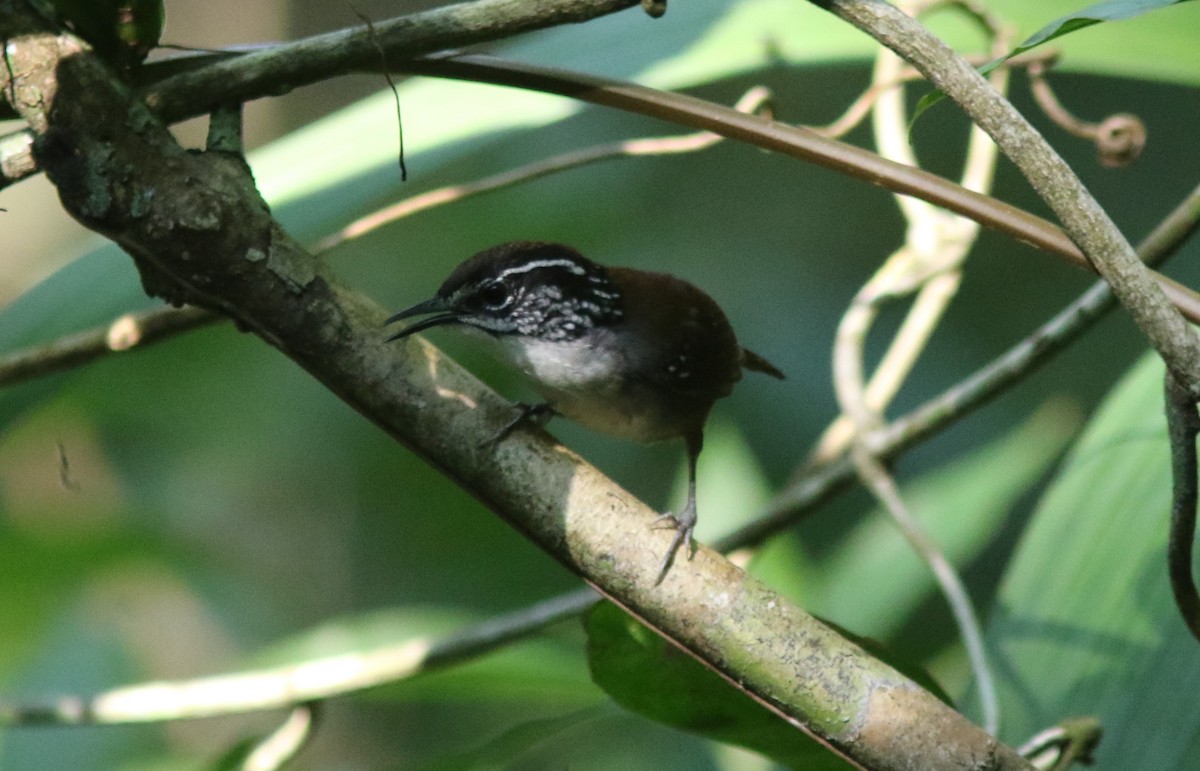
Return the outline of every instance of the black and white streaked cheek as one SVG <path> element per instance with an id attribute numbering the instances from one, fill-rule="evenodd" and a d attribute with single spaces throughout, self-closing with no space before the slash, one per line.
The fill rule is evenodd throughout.
<path id="1" fill-rule="evenodd" d="M 527 289 L 519 293 L 517 302 L 511 308 L 511 318 L 517 332 L 522 335 L 542 336 L 547 323 L 555 316 L 562 301 L 562 292 L 558 287 L 551 285 L 539 285 Z"/>
<path id="2" fill-rule="evenodd" d="M 539 328 L 537 336 L 544 340 L 552 342 L 568 342 L 577 340 L 587 334 L 595 325 L 593 317 L 583 310 L 578 302 L 566 300 L 556 303 L 551 311 L 544 316 Z"/>
<path id="3" fill-rule="evenodd" d="M 541 285 L 527 290 L 512 310 L 512 320 L 519 333 L 555 342 L 572 341 L 582 337 L 598 325 L 620 318 L 622 312 L 606 299 L 598 299 L 589 296 L 573 297 L 556 285 Z"/>

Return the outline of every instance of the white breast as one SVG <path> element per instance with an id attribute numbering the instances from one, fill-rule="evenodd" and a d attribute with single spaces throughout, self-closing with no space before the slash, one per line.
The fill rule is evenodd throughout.
<path id="1" fill-rule="evenodd" d="M 663 432 L 663 428 L 646 409 L 647 405 L 623 397 L 624 381 L 613 375 L 621 369 L 620 352 L 614 347 L 589 345 L 580 341 L 553 343 L 514 336 L 499 339 L 504 355 L 532 378 L 534 387 L 558 413 L 579 424 L 602 433 L 640 441 L 656 441 L 676 435 L 674 431 Z"/>
<path id="2" fill-rule="evenodd" d="M 568 342 L 546 342 L 533 338 L 518 336 L 507 336 L 500 339 L 504 354 L 519 368 L 534 379 L 536 383 L 552 389 L 596 389 L 603 391 L 618 385 L 613 376 L 620 364 L 619 356 L 614 350 L 590 345 L 581 340 Z"/>

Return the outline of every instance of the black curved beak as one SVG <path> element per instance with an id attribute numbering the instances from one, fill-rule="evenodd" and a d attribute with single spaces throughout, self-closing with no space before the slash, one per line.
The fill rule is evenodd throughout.
<path id="1" fill-rule="evenodd" d="M 432 327 L 459 322 L 459 314 L 449 309 L 445 301 L 438 296 L 431 299 L 394 314 L 386 320 L 385 325 L 389 325 L 402 320 L 426 314 L 436 314 L 430 317 L 410 325 L 399 332 L 387 338 L 388 342 L 397 340 Z"/>

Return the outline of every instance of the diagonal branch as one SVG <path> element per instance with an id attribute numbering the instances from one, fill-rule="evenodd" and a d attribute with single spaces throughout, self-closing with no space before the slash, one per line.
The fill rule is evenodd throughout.
<path id="1" fill-rule="evenodd" d="M 671 534 L 651 529 L 655 513 L 541 432 L 523 430 L 497 447 L 481 446 L 476 437 L 493 435 L 509 414 L 509 405 L 422 340 L 389 346 L 381 329 L 384 313 L 375 303 L 344 285 L 273 221 L 242 159 L 224 153 L 185 153 L 141 101 L 131 96 L 77 39 L 45 29 L 22 1 L 0 0 L 0 34 L 8 40 L 9 71 L 0 74 L 0 86 L 36 134 L 36 156 L 71 215 L 120 244 L 135 259 L 149 291 L 225 313 L 285 354 L 392 437 L 404 443 L 605 594 L 789 721 L 861 766 L 873 768 L 1028 768 L 1014 753 L 902 675 L 873 658 L 710 550 L 700 548 L 691 562 L 676 566 L 661 586 L 655 585 L 659 559 Z"/>

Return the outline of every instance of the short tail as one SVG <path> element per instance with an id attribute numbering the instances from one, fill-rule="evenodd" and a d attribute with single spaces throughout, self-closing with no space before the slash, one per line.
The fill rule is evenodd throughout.
<path id="1" fill-rule="evenodd" d="M 786 379 L 783 373 L 766 359 L 758 354 L 746 348 L 741 348 L 741 365 L 746 369 L 766 374 L 773 377 L 781 380 Z"/>

